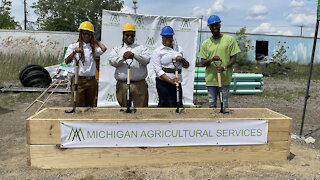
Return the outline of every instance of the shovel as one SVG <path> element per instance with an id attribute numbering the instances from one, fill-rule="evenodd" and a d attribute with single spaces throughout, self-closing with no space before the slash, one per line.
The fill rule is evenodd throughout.
<path id="1" fill-rule="evenodd" d="M 179 113 L 180 101 L 180 95 L 179 86 L 179 82 L 176 82 L 176 88 L 177 94 L 176 92 L 177 96 L 177 106 L 176 113 Z M 175 76 L 177 80 L 179 78 L 178 71 L 178 65 L 176 59 L 172 59 L 173 63 L 175 67 Z"/>
<path id="2" fill-rule="evenodd" d="M 128 69 L 127 67 L 127 109 L 125 110 L 121 109 L 120 111 L 124 111 L 126 113 L 135 113 L 136 111 L 136 109 L 132 109 L 132 110 L 130 109 L 131 105 L 130 94 L 130 68 L 133 61 L 133 60 L 132 58 L 130 63 L 127 62 L 127 60 L 125 61 L 127 65 Z"/>
<path id="3" fill-rule="evenodd" d="M 224 111 L 223 104 L 222 88 L 221 81 L 221 76 L 220 72 L 217 72 L 218 82 L 219 97 L 221 105 L 220 113 L 221 113 L 225 114 L 226 112 Z M 221 66 L 222 62 L 222 60 L 220 59 L 215 61 L 214 60 L 214 64 L 217 66 Z M 217 65 L 216 62 L 216 61 L 218 61 L 221 63 Z"/>
<path id="4" fill-rule="evenodd" d="M 74 113 L 76 108 L 77 98 L 78 81 L 78 74 L 79 64 L 79 60 L 75 59 L 76 65 L 75 75 L 75 79 L 74 88 L 75 86 L 74 93 L 74 100 L 73 109 L 69 111 L 65 110 L 65 113 Z"/>

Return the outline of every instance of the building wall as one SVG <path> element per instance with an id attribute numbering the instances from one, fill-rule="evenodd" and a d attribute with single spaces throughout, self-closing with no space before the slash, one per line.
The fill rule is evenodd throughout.
<path id="1" fill-rule="evenodd" d="M 24 53 L 26 52 L 44 55 L 55 55 L 57 56 L 63 54 L 63 48 L 68 46 L 70 44 L 77 41 L 78 37 L 78 32 L 67 32 L 45 31 L 35 31 L 13 30 L 0 30 L 0 52 L 7 54 Z"/>
<path id="2" fill-rule="evenodd" d="M 76 32 L 38 31 L 10 30 L 0 30 L 0 52 L 7 54 L 18 53 L 25 53 L 25 52 L 38 54 L 45 55 L 51 54 L 52 55 L 61 55 L 63 52 L 63 48 L 68 46 L 70 44 L 77 41 L 78 37 L 78 33 Z M 313 44 L 313 38 L 297 37 L 280 36 L 268 35 L 257 35 L 247 34 L 247 39 L 251 40 L 251 44 L 255 47 L 248 52 L 248 57 L 250 61 L 255 61 L 256 57 L 255 52 L 256 41 L 268 41 L 268 59 L 270 59 L 274 53 L 278 48 L 277 46 L 279 41 L 283 44 L 286 42 L 286 46 L 290 46 L 286 54 L 289 60 L 293 62 L 297 62 L 305 64 L 309 63 L 311 60 L 311 56 Z M 211 31 L 204 31 L 199 33 L 198 44 L 198 52 L 200 46 L 204 40 L 211 37 Z M 320 42 L 318 38 L 317 42 L 317 46 L 315 56 L 315 62 L 320 63 Z M 235 37 L 235 33 L 224 33 L 231 35 Z"/>
<path id="3" fill-rule="evenodd" d="M 251 41 L 251 45 L 255 47 L 248 52 L 248 57 L 250 61 L 255 61 L 256 57 L 256 41 L 268 41 L 268 59 L 270 59 L 276 50 L 279 49 L 278 44 L 280 40 L 281 44 L 289 47 L 286 54 L 288 58 L 288 60 L 294 62 L 298 62 L 302 64 L 308 64 L 311 60 L 312 51 L 313 45 L 313 38 L 299 37 L 280 36 L 270 35 L 257 35 L 247 34 L 247 39 Z M 317 45 L 316 49 L 314 62 L 320 63 L 320 42 L 318 38 L 317 43 Z M 206 39 L 211 37 L 211 32 L 207 31 L 205 31 L 201 33 L 201 44 Z M 237 36 L 233 33 L 224 33 L 235 37 Z M 199 37 L 199 41 L 197 42 L 200 42 L 200 34 Z M 286 42 L 285 44 L 283 43 Z"/>

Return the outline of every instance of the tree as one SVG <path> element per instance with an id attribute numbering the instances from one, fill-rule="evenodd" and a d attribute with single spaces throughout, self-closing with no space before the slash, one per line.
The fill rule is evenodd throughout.
<path id="1" fill-rule="evenodd" d="M 21 28 L 18 22 L 14 20 L 14 17 L 11 17 L 11 12 L 10 14 L 11 6 L 12 2 L 10 1 L 5 0 L 1 0 L 0 11 L 0 29 L 14 29 Z"/>
<path id="2" fill-rule="evenodd" d="M 242 27 L 239 31 L 236 32 L 236 39 L 238 43 L 240 50 L 241 48 L 241 52 L 237 57 L 237 64 L 240 65 L 240 66 L 245 64 L 248 60 L 248 51 L 254 47 L 251 44 L 251 40 L 249 40 L 247 39 L 247 35 L 245 34 L 246 30 L 246 27 Z"/>
<path id="3" fill-rule="evenodd" d="M 55 31 L 76 31 L 81 22 L 88 20 L 95 26 L 95 29 L 101 29 L 102 9 L 118 11 L 123 7 L 123 1 L 117 0 L 39 0 L 35 4 L 34 2 L 32 8 L 35 8 L 35 13 L 39 16 L 36 22 L 39 27 L 39 29 Z"/>

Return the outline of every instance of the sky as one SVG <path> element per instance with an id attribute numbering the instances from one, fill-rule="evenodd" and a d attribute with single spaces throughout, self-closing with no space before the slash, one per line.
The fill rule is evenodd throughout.
<path id="1" fill-rule="evenodd" d="M 235 32 L 246 25 L 247 33 L 264 34 L 272 34 L 294 36 L 300 36 L 302 25 L 302 35 L 308 37 L 314 36 L 315 26 L 316 22 L 317 0 L 137 0 L 137 13 L 140 14 L 188 17 L 203 17 L 203 30 L 208 30 L 207 25 L 207 19 L 210 15 L 214 14 L 219 16 L 222 22 L 222 32 Z M 23 28 L 23 23 L 24 17 L 23 12 L 23 0 L 12 0 L 12 6 L 11 13 L 15 20 L 20 22 Z M 27 0 L 28 8 L 28 21 L 36 21 L 37 17 L 30 6 L 38 0 Z M 132 0 L 124 0 L 124 7 L 121 11 L 125 12 L 134 13 Z"/>

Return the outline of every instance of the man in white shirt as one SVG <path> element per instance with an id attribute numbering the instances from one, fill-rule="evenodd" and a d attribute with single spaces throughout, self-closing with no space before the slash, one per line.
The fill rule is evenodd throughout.
<path id="1" fill-rule="evenodd" d="M 135 33 L 136 31 L 134 27 L 131 23 L 126 23 L 123 28 L 123 42 L 121 46 L 114 47 L 111 52 L 109 56 L 109 63 L 116 68 L 114 76 L 117 81 L 116 90 L 116 94 L 118 102 L 121 107 L 127 107 L 127 100 L 127 72 L 128 64 L 132 63 L 130 66 L 131 73 L 130 74 L 130 102 L 132 101 L 135 107 L 148 107 L 148 87 L 147 83 L 144 79 L 148 76 L 147 66 L 150 60 L 150 54 L 147 47 L 135 43 Z"/>
<path id="2" fill-rule="evenodd" d="M 97 92 L 97 81 L 95 77 L 96 64 L 95 57 L 102 55 L 106 51 L 106 47 L 94 37 L 94 26 L 88 21 L 84 21 L 80 26 L 78 30 L 80 31 L 79 36 L 78 42 L 71 44 L 68 48 L 65 55 L 65 63 L 68 64 L 73 62 L 73 73 L 75 73 L 76 65 L 75 61 L 79 61 L 79 69 L 78 88 L 77 93 L 78 93 L 76 101 L 76 106 L 85 107 L 93 107 L 95 99 Z M 74 93 L 74 77 L 72 83 L 72 90 L 71 103 L 73 103 Z"/>

